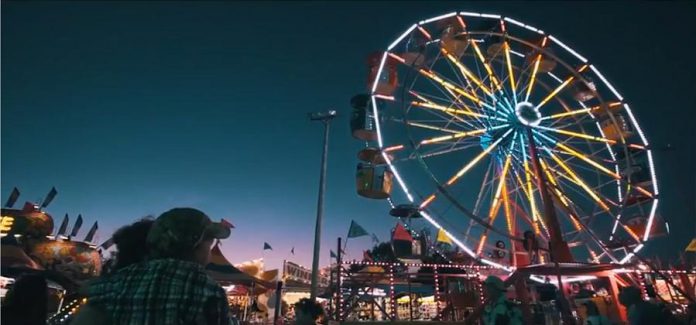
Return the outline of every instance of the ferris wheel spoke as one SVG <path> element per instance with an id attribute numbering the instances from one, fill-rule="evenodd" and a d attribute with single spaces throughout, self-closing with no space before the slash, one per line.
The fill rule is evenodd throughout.
<path id="1" fill-rule="evenodd" d="M 538 110 L 555 96 L 568 85 L 575 79 L 575 76 L 570 75 L 572 76 L 569 77 L 565 80 L 556 88 L 543 99 L 535 108 L 535 110 Z"/>
<path id="2" fill-rule="evenodd" d="M 493 107 L 478 98 L 475 93 L 470 92 L 457 86 L 441 77 L 431 70 L 427 70 L 423 68 L 418 69 L 419 73 L 420 73 L 436 83 L 445 88 L 447 88 L 467 98 L 473 102 L 479 105 L 485 106 L 493 110 Z"/>
<path id="3" fill-rule="evenodd" d="M 575 109 L 542 117 L 541 119 L 542 121 L 547 120 L 558 120 L 570 117 L 574 117 L 575 115 L 600 112 L 602 109 L 602 105 L 598 105 L 594 106 L 580 109 Z M 609 108 L 621 107 L 622 102 L 612 102 L 607 105 L 608 109 Z"/>
<path id="4" fill-rule="evenodd" d="M 487 192 L 486 188 L 493 183 L 492 179 L 489 181 L 490 176 L 494 166 L 494 162 L 489 163 L 489 164 L 478 193 L 476 202 L 475 203 L 473 213 L 477 215 L 479 214 L 482 202 L 484 196 Z M 468 240 L 471 230 L 476 223 L 474 219 L 470 219 L 465 234 L 465 240 Z"/>
<path id="5" fill-rule="evenodd" d="M 451 135 L 449 135 L 434 137 L 420 141 L 418 145 L 424 145 L 459 139 L 462 138 L 482 134 L 488 131 L 491 131 L 507 127 L 509 124 L 503 124 L 498 126 L 463 132 L 459 132 Z"/>
<path id="6" fill-rule="evenodd" d="M 469 42 L 473 48 L 476 55 L 487 72 L 488 76 L 492 83 L 498 91 L 502 91 L 502 87 L 489 63 L 486 61 L 480 49 L 475 40 L 471 39 L 470 38 Z"/>
<path id="7" fill-rule="evenodd" d="M 427 124 L 418 122 L 410 121 L 404 121 L 403 123 L 407 124 L 407 125 L 425 129 L 433 130 L 454 134 L 458 134 L 462 132 L 460 131 L 454 130 L 440 127 Z"/>
<path id="8" fill-rule="evenodd" d="M 583 133 L 575 132 L 562 129 L 546 127 L 539 125 L 534 127 L 535 128 L 556 133 L 572 137 L 576 137 L 589 140 L 606 143 L 612 144 L 616 144 L 616 140 L 611 140 L 604 137 L 599 137 L 590 135 Z"/>
<path id="9" fill-rule="evenodd" d="M 452 112 L 437 110 L 430 109 L 425 111 L 432 115 L 437 117 L 444 121 L 447 121 L 447 124 L 454 124 L 463 129 L 468 127 L 475 128 L 479 127 L 484 125 L 480 121 L 480 119 L 476 118 L 473 120 L 466 120 L 459 115 Z M 410 91 L 411 94 L 415 96 L 419 99 L 426 103 L 429 103 L 435 105 L 439 105 L 421 95 L 413 91 Z M 410 107 L 407 110 L 408 113 L 410 111 Z M 443 101 L 448 101 L 446 100 L 439 99 Z"/>
<path id="10" fill-rule="evenodd" d="M 482 81 L 460 62 L 460 60 L 450 53 L 444 48 L 441 48 L 441 51 L 446 58 L 453 64 L 458 68 L 461 73 L 466 79 L 474 82 L 485 94 L 489 96 L 494 97 L 493 92 L 486 85 L 482 83 Z"/>
<path id="11" fill-rule="evenodd" d="M 484 157 L 489 154 L 492 150 L 496 148 L 498 144 L 512 132 L 512 130 L 507 130 L 502 136 L 492 143 L 478 155 L 472 160 L 468 163 L 453 176 L 446 182 L 446 186 L 450 186 L 453 184 L 468 171 L 474 166 Z"/>
<path id="12" fill-rule="evenodd" d="M 517 86 L 515 82 L 514 73 L 514 72 L 511 61 L 510 52 L 510 46 L 508 41 L 506 40 L 504 43 L 504 47 L 506 63 L 508 74 L 508 79 L 510 82 L 511 89 L 511 93 L 514 94 L 516 93 Z M 512 95 L 513 100 L 514 99 L 516 105 L 517 103 L 517 96 Z"/>
<path id="13" fill-rule="evenodd" d="M 551 157 L 576 183 L 578 185 L 584 190 L 585 190 L 590 197 L 596 201 L 604 210 L 609 211 L 611 210 L 606 203 L 600 198 L 598 194 L 587 185 L 569 166 L 564 163 L 562 159 L 561 159 L 550 151 L 546 151 Z"/>
<path id="14" fill-rule="evenodd" d="M 603 166 L 597 162 L 571 147 L 553 139 L 540 132 L 535 132 L 535 134 L 546 140 L 557 147 L 557 148 L 566 153 L 574 156 L 598 169 L 599 170 L 616 179 L 621 179 L 621 176 L 614 172 Z M 551 151 L 544 146 L 547 150 L 547 152 L 551 153 Z"/>
<path id="15" fill-rule="evenodd" d="M 507 155 L 506 159 L 498 180 L 498 184 L 496 188 L 495 194 L 489 210 L 488 220 L 488 224 L 492 226 L 499 213 L 502 201 L 501 194 L 503 190 L 507 175 L 508 170 L 510 166 L 511 160 L 511 156 Z M 484 244 L 486 240 L 489 232 L 485 230 L 479 242 L 477 249 L 477 254 L 480 255 Z"/>
<path id="16" fill-rule="evenodd" d="M 530 76 L 529 82 L 528 82 L 526 90 L 525 101 L 528 102 L 533 88 L 538 71 L 539 66 L 542 59 L 542 52 L 538 53 L 536 58 L 534 61 L 532 73 Z M 545 36 L 542 41 L 542 43 L 541 48 L 545 47 L 546 43 L 547 43 L 548 37 Z"/>

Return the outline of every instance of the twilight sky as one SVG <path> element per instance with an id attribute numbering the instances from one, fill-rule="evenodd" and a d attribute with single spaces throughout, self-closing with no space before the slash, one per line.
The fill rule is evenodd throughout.
<path id="1" fill-rule="evenodd" d="M 331 137 L 322 260 L 325 264 L 338 236 L 345 236 L 352 218 L 384 240 L 393 224 L 386 202 L 361 199 L 354 190 L 355 154 L 362 144 L 349 135 L 350 96 L 364 91 L 367 72 L 364 59 L 372 51 L 383 49 L 415 21 L 458 10 L 487 12 L 509 16 L 551 32 L 591 60 L 626 97 L 654 147 L 672 144 L 673 150 L 654 152 L 661 192 L 659 212 L 670 222 L 672 236 L 649 244 L 644 253 L 675 256 L 696 234 L 696 87 L 694 3 L 679 3 L 405 2 L 278 3 L 262 2 L 2 2 L 2 203 L 15 185 L 23 192 L 19 202 L 39 199 L 54 185 L 60 193 L 48 210 L 59 222 L 65 212 L 86 217 L 81 237 L 96 219 L 100 222 L 99 240 L 104 240 L 118 227 L 147 214 L 156 215 L 174 206 L 198 207 L 215 219 L 225 218 L 237 226 L 222 248 L 233 263 L 263 256 L 274 267 L 285 257 L 310 266 L 322 133 L 322 127 L 306 120 L 306 113 L 334 108 L 344 115 L 335 121 Z M 369 237 L 351 240 L 347 252 L 354 257 L 371 244 Z M 261 251 L 265 240 L 274 247 L 274 251 Z"/>

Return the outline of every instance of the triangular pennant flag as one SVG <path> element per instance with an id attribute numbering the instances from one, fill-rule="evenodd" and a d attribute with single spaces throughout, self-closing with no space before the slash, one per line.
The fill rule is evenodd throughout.
<path id="1" fill-rule="evenodd" d="M 438 231 L 437 238 L 437 242 L 445 243 L 451 245 L 452 245 L 452 242 L 450 238 L 446 235 L 445 231 L 441 228 Z"/>
<path id="2" fill-rule="evenodd" d="M 352 219 L 347 238 L 353 238 L 357 237 L 366 236 L 368 235 L 368 233 L 363 227 L 358 224 L 353 220 Z"/>
<path id="3" fill-rule="evenodd" d="M 372 241 L 375 243 L 379 243 L 379 238 L 373 233 L 372 235 L 371 233 L 372 239 Z"/>
<path id="4" fill-rule="evenodd" d="M 230 229 L 234 229 L 235 227 L 234 225 L 223 218 L 220 223 L 224 226 Z"/>
<path id="5" fill-rule="evenodd" d="M 87 242 L 91 242 L 93 239 L 95 234 L 98 229 L 98 222 L 95 221 L 95 222 L 85 237 L 84 241 Z"/>
<path id="6" fill-rule="evenodd" d="M 337 258 L 337 257 L 336 253 L 332 250 L 330 250 L 330 257 L 333 258 Z"/>
<path id="7" fill-rule="evenodd" d="M 272 247 L 266 242 L 264 242 L 263 250 L 272 250 Z"/>
<path id="8" fill-rule="evenodd" d="M 295 254 L 294 247 L 292 247 L 291 252 L 292 256 L 293 255 Z"/>
<path id="9" fill-rule="evenodd" d="M 108 249 L 114 244 L 114 240 L 113 237 L 110 237 L 110 238 L 101 244 L 100 247 L 106 250 L 107 249 Z"/>
<path id="10" fill-rule="evenodd" d="M 687 246 L 685 250 L 685 251 L 690 252 L 696 252 L 696 238 L 694 238 Z"/>
<path id="11" fill-rule="evenodd" d="M 41 208 L 46 208 L 51 202 L 55 197 L 57 194 L 57 190 L 54 188 L 56 187 L 52 187 L 48 194 L 41 205 Z"/>
<path id="12" fill-rule="evenodd" d="M 72 232 L 71 231 L 70 237 L 76 237 L 82 225 L 83 221 L 81 214 L 79 214 L 77 219 L 74 225 Z"/>
<path id="13" fill-rule="evenodd" d="M 20 194 L 19 190 L 15 187 L 14 187 L 8 199 L 5 204 L 5 207 L 10 208 L 15 204 L 18 199 Z"/>
<path id="14" fill-rule="evenodd" d="M 67 232 L 67 230 L 69 222 L 69 218 L 67 213 L 66 213 L 62 222 L 56 234 L 56 236 L 63 235 Z"/>
<path id="15" fill-rule="evenodd" d="M 397 223 L 397 225 L 393 233 L 392 238 L 394 240 L 413 241 L 413 237 L 411 235 L 404 227 L 401 223 Z"/>

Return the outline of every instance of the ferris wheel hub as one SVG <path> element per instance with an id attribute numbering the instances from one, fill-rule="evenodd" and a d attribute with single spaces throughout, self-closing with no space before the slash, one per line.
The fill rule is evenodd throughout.
<path id="1" fill-rule="evenodd" d="M 542 117 L 537 107 L 528 102 L 524 101 L 518 103 L 515 108 L 515 114 L 519 122 L 524 125 L 531 126 L 537 126 L 540 122 Z"/>

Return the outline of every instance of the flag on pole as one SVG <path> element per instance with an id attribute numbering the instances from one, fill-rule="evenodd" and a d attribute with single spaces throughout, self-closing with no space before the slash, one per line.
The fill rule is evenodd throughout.
<path id="1" fill-rule="evenodd" d="M 98 229 L 98 223 L 96 220 L 95 222 L 88 232 L 84 239 L 85 242 L 91 242 L 93 239 L 95 234 Z"/>
<path id="2" fill-rule="evenodd" d="M 363 251 L 363 261 L 372 262 L 374 261 L 373 258 L 368 250 L 364 250 L 366 251 Z"/>
<path id="3" fill-rule="evenodd" d="M 394 240 L 413 241 L 413 237 L 411 235 L 405 228 L 401 223 L 397 223 L 397 225 L 393 233 L 392 238 Z"/>
<path id="4" fill-rule="evenodd" d="M 337 258 L 337 256 L 335 252 L 332 251 L 334 250 L 330 250 L 330 257 L 333 258 Z"/>
<path id="5" fill-rule="evenodd" d="M 14 187 L 8 199 L 5 204 L 5 207 L 10 208 L 15 204 L 18 199 L 20 194 L 19 190 L 15 187 Z"/>
<path id="6" fill-rule="evenodd" d="M 113 237 L 110 237 L 110 238 L 101 244 L 100 247 L 106 250 L 107 249 L 108 249 L 114 244 L 114 240 Z"/>
<path id="7" fill-rule="evenodd" d="M 51 202 L 55 197 L 57 195 L 57 191 L 54 186 L 52 188 L 49 192 L 41 205 L 41 208 L 46 208 Z"/>
<path id="8" fill-rule="evenodd" d="M 377 244 L 380 242 L 378 237 L 373 233 L 372 235 L 371 233 L 372 239 L 372 241 Z"/>
<path id="9" fill-rule="evenodd" d="M 695 238 L 691 240 L 691 241 L 687 246 L 685 250 L 685 251 L 690 252 L 696 252 L 696 238 Z"/>
<path id="10" fill-rule="evenodd" d="M 452 245 L 452 241 L 451 240 L 446 234 L 444 230 L 445 229 L 440 228 L 438 231 L 437 237 L 436 241 L 438 242 L 445 243 L 451 245 Z"/>
<path id="11" fill-rule="evenodd" d="M 83 220 L 81 214 L 79 214 L 77 219 L 75 223 L 72 231 L 70 235 L 70 237 L 78 236 L 77 235 L 83 222 Z"/>
<path id="12" fill-rule="evenodd" d="M 69 218 L 67 213 L 66 213 L 62 222 L 56 234 L 57 236 L 62 235 L 63 235 L 67 232 L 67 228 L 69 223 Z"/>
<path id="13" fill-rule="evenodd" d="M 292 247 L 291 252 L 292 256 L 293 255 L 295 254 L 294 249 L 294 247 Z"/>
<path id="14" fill-rule="evenodd" d="M 353 220 L 352 219 L 347 238 L 354 238 L 369 235 L 367 231 L 361 226 Z"/>
<path id="15" fill-rule="evenodd" d="M 273 250 L 271 246 L 272 245 L 270 245 L 266 242 L 264 242 L 263 250 Z"/>
<path id="16" fill-rule="evenodd" d="M 234 225 L 223 218 L 222 217 L 220 224 L 228 228 L 229 229 L 234 229 L 235 227 Z"/>

